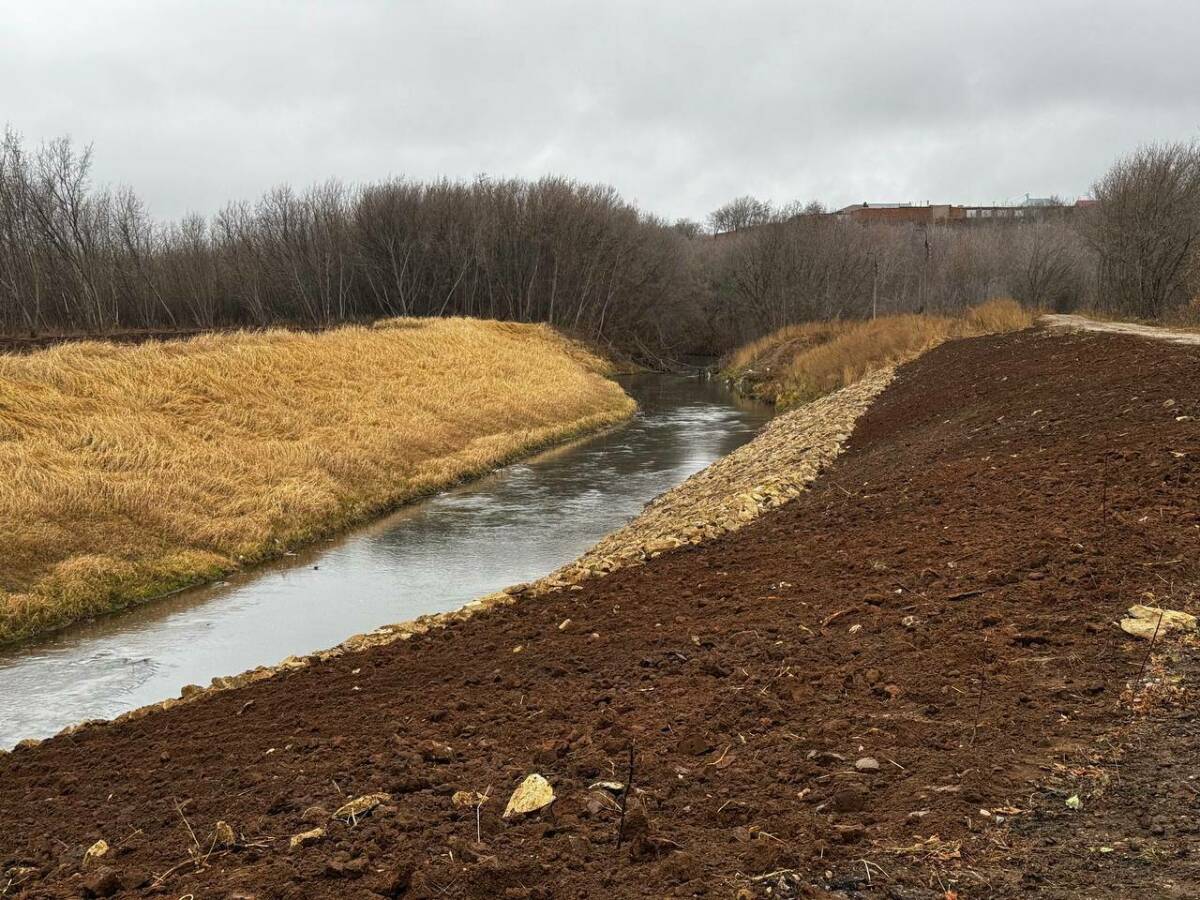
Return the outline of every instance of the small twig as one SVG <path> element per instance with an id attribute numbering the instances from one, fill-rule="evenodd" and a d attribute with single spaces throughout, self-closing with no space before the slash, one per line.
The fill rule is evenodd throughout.
<path id="1" fill-rule="evenodd" d="M 971 589 L 947 596 L 945 600 L 950 602 L 967 599 L 984 594 L 989 589 Z"/>
<path id="2" fill-rule="evenodd" d="M 1165 608 L 1160 608 L 1160 615 L 1149 645 L 1143 659 L 1134 687 L 1134 694 L 1140 689 L 1143 675 L 1152 651 L 1165 614 Z"/>
<path id="3" fill-rule="evenodd" d="M 973 746 L 975 741 L 981 714 L 985 686 L 986 664 L 986 655 L 981 659 L 980 672 L 980 680 L 978 700 L 972 730 L 969 746 Z"/>
<path id="4" fill-rule="evenodd" d="M 183 861 L 170 868 L 160 875 L 156 877 L 151 886 L 153 889 L 161 884 L 171 875 L 188 864 L 194 861 L 190 858 Z"/>
<path id="5" fill-rule="evenodd" d="M 195 850 L 195 854 L 198 858 L 201 854 L 201 846 L 194 832 L 183 811 L 182 805 L 176 800 L 175 807 L 182 820 L 192 840 Z"/>
<path id="6" fill-rule="evenodd" d="M 629 761 L 628 772 L 624 790 L 622 794 L 620 809 L 620 815 L 617 838 L 617 849 L 619 850 L 622 845 L 623 839 L 623 833 L 626 815 L 628 796 L 633 787 L 634 773 L 635 749 L 631 741 L 629 749 Z"/>
<path id="7" fill-rule="evenodd" d="M 490 784 L 482 794 L 476 793 L 477 802 L 475 806 L 475 812 L 477 831 L 477 844 L 481 844 L 481 809 L 483 804 L 488 800 L 491 788 Z"/>
<path id="8" fill-rule="evenodd" d="M 125 844 L 130 840 L 139 834 L 143 834 L 143 830 L 140 828 L 138 828 L 133 831 L 125 838 L 116 845 L 116 848 L 119 848 Z"/>

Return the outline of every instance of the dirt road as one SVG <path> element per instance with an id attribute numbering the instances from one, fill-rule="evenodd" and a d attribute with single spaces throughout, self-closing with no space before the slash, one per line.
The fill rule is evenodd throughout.
<path id="1" fill-rule="evenodd" d="M 1042 321 L 1050 327 L 1092 332 L 1128 335 L 1200 347 L 1200 333 L 1188 332 L 1167 328 L 1124 322 L 1112 322 L 1087 318 L 1079 315 L 1059 314 L 1050 314 L 1042 317 Z"/>
<path id="2" fill-rule="evenodd" d="M 1190 608 L 1200 526 L 1200 351 L 1118 335 L 1035 330 L 946 344 L 904 368 L 858 424 L 845 452 L 809 492 L 733 535 L 400 643 L 338 658 L 133 722 L 97 727 L 0 758 L 0 887 L 20 897 L 75 897 L 85 892 L 172 897 L 409 897 L 874 896 L 900 898 L 1196 896 L 1198 889 L 1195 670 L 1155 656 L 1142 684 L 1167 686 L 1138 717 L 1122 694 L 1137 677 L 1148 649 L 1113 624 L 1134 601 Z M 500 816 L 514 787 L 535 771 L 548 779 L 558 799 L 548 811 L 506 820 Z M 379 806 L 347 822 L 331 816 L 347 799 L 379 793 Z M 597 782 L 627 783 L 633 748 L 633 781 L 619 849 L 620 789 Z M 111 849 L 85 865 L 84 852 L 101 838 Z M 234 844 L 224 847 L 217 822 L 229 824 Z"/>

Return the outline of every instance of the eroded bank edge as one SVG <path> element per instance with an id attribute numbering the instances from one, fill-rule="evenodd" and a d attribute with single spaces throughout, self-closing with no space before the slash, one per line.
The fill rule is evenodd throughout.
<path id="1" fill-rule="evenodd" d="M 646 561 L 685 544 L 701 544 L 739 529 L 799 496 L 840 454 L 857 421 L 894 378 L 894 367 L 870 374 L 858 382 L 775 418 L 751 441 L 651 501 L 635 519 L 602 540 L 576 560 L 534 582 L 516 585 L 478 598 L 457 609 L 386 626 L 350 637 L 330 649 L 302 656 L 289 656 L 277 665 L 256 667 L 240 674 L 213 678 L 210 686 L 187 685 L 179 696 L 131 710 L 110 720 L 92 719 L 65 727 L 56 737 L 74 734 L 86 728 L 134 720 L 228 690 L 235 689 L 319 662 L 410 638 L 502 606 L 564 590 L 582 589 L 581 583 Z M 17 743 L 18 750 L 38 745 L 42 740 L 30 738 Z"/>

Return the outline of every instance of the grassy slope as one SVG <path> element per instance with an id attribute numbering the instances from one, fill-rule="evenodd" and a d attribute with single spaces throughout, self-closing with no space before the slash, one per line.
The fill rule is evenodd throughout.
<path id="1" fill-rule="evenodd" d="M 66 345 L 25 356 L 0 356 L 0 600 L 0 643 L 44 630 L 267 558 L 555 441 L 613 424 L 631 414 L 635 406 L 617 385 L 602 377 L 607 364 L 548 328 L 462 319 L 399 321 L 306 335 L 279 331 L 204 336 L 187 341 L 124 346 L 94 342 Z"/>
<path id="2" fill-rule="evenodd" d="M 967 310 L 961 317 L 918 315 L 899 315 L 864 321 L 814 322 L 786 326 L 736 350 L 730 357 L 723 372 L 741 390 L 785 408 L 803 403 L 852 383 L 871 372 L 907 361 L 950 338 L 1018 330 L 1032 325 L 1033 315 L 1013 301 L 996 299 Z"/>

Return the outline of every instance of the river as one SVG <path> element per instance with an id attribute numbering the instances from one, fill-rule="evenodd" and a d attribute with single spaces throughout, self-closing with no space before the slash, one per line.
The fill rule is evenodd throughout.
<path id="1" fill-rule="evenodd" d="M 67 725 L 89 718 L 110 718 L 131 709 L 177 695 L 182 687 L 335 645 L 348 636 L 424 614 L 452 610 L 481 595 L 543 575 L 574 558 L 638 513 L 647 501 L 749 440 L 770 416 L 769 408 L 736 398 L 719 382 L 678 376 L 644 375 L 621 379 L 641 408 L 635 418 L 614 430 L 511 464 L 485 477 L 409 505 L 369 525 L 273 564 L 236 574 L 226 581 L 78 625 L 0 652 L 0 747 L 10 747 L 22 738 L 50 736 Z"/>

